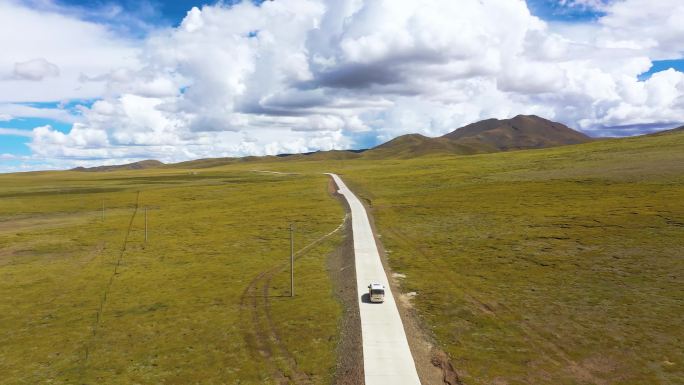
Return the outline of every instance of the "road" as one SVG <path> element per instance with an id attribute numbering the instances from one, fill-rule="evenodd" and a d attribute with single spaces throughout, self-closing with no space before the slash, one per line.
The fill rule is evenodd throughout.
<path id="1" fill-rule="evenodd" d="M 420 382 L 399 313 L 384 270 L 366 211 L 359 199 L 349 190 L 340 177 L 334 174 L 329 174 L 338 186 L 338 192 L 345 197 L 351 209 L 356 271 L 363 346 L 363 355 L 365 379 L 365 385 L 419 385 Z M 372 282 L 385 284 L 385 302 L 381 304 L 369 303 L 367 299 L 368 285 Z"/>

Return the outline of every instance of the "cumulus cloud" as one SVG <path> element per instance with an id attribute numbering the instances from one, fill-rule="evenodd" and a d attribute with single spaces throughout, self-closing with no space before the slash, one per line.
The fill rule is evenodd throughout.
<path id="1" fill-rule="evenodd" d="M 684 16 L 684 3 L 677 0 L 661 0 L 655 3 L 644 0 L 625 0 L 612 3 L 606 7 L 606 15 L 600 19 L 600 24 L 603 28 L 602 34 L 609 43 L 640 51 L 647 54 L 653 59 L 680 59 L 684 50 L 684 24 L 680 22 Z"/>
<path id="2" fill-rule="evenodd" d="M 411 131 L 437 136 L 479 119 L 508 117 L 522 113 L 543 115 L 591 133 L 631 134 L 639 130 L 660 128 L 684 121 L 684 75 L 674 69 L 656 74 L 644 82 L 637 79 L 656 59 L 677 58 L 684 50 L 684 30 L 677 21 L 684 18 L 684 5 L 674 0 L 646 4 L 646 0 L 603 1 L 567 0 L 565 5 L 599 8 L 604 15 L 596 21 L 572 25 L 548 23 L 532 15 L 523 1 L 497 0 L 281 0 L 256 6 L 250 2 L 193 8 L 178 27 L 154 31 L 132 51 L 122 40 L 109 41 L 129 61 L 118 59 L 96 71 L 79 70 L 78 80 L 85 87 L 100 85 L 100 100 L 81 110 L 82 116 L 66 134 L 44 126 L 33 131 L 32 152 L 44 158 L 89 162 L 97 160 L 153 158 L 169 161 L 215 156 L 256 155 L 359 147 L 373 143 L 355 141 L 360 137 L 383 141 Z M 649 8 L 648 14 L 637 10 Z"/>
<path id="3" fill-rule="evenodd" d="M 81 75 L 97 76 L 119 67 L 136 68 L 138 63 L 138 43 L 131 39 L 114 34 L 107 26 L 79 19 L 75 17 L 50 10 L 51 8 L 9 0 L 0 1 L 0 37 L 2 41 L 2 55 L 0 55 L 0 102 L 43 102 L 73 99 L 85 99 L 103 97 L 106 86 L 105 82 L 80 82 Z M 41 1 L 39 5 L 53 3 L 49 1 Z"/>

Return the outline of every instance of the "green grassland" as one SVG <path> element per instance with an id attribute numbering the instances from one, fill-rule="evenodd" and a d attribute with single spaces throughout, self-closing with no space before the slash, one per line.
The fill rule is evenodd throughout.
<path id="1" fill-rule="evenodd" d="M 419 314 L 454 361 L 466 384 L 684 384 L 684 141 L 684 133 L 661 136 L 609 141 L 553 149 L 460 157 L 436 157 L 369 165 L 341 170 L 349 183 L 371 206 L 393 270 L 407 275 L 401 287 L 406 292 L 417 292 L 414 302 Z"/>
<path id="2" fill-rule="evenodd" d="M 417 312 L 443 349 L 449 353 L 465 384 L 684 384 L 684 179 L 684 132 L 667 135 L 603 141 L 551 149 L 467 156 L 431 156 L 405 160 L 366 160 L 291 163 L 274 161 L 262 168 L 295 171 L 330 170 L 340 173 L 352 189 L 371 207 L 393 271 L 405 274 L 401 291 L 418 293 L 413 302 Z"/>
<path id="3" fill-rule="evenodd" d="M 465 384 L 684 384 L 684 133 L 607 141 L 551 149 L 466 156 L 439 155 L 408 159 L 278 159 L 201 163 L 195 173 L 175 168 L 105 173 L 46 173 L 0 176 L 0 369 L 6 383 L 209 383 L 250 384 L 278 382 L 278 374 L 299 383 L 329 384 L 335 362 L 340 308 L 325 270 L 325 256 L 338 245 L 339 234 L 325 240 L 299 258 L 298 298 L 287 299 L 288 273 L 282 267 L 288 253 L 287 223 L 298 223 L 298 245 L 305 246 L 338 227 L 344 214 L 340 204 L 326 193 L 327 179 L 320 172 L 337 172 L 371 208 L 392 269 L 407 276 L 401 280 L 402 292 L 417 292 L 413 304 L 424 325 L 450 357 Z M 138 207 L 150 206 L 151 240 L 144 246 L 141 210 L 133 217 L 137 192 L 141 190 Z M 251 170 L 298 172 L 294 175 L 256 173 Z M 108 219 L 101 222 L 99 208 L 105 199 Z M 96 318 L 105 290 L 109 293 L 98 322 Z M 125 253 L 120 252 L 131 222 Z"/>
<path id="4" fill-rule="evenodd" d="M 37 173 L 0 176 L 0 359 L 1 384 L 76 383 L 145 384 L 273 384 L 279 375 L 292 376 L 287 360 L 296 360 L 299 370 L 312 383 L 329 383 L 334 368 L 340 306 L 331 293 L 332 288 L 325 269 L 327 255 L 335 248 L 340 236 L 335 234 L 312 247 L 297 262 L 297 288 L 301 295 L 288 298 L 289 222 L 297 225 L 296 242 L 298 250 L 339 227 L 345 210 L 327 194 L 327 176 L 283 176 L 240 171 L 204 171 L 194 175 L 186 171 L 152 170 L 103 173 Z M 271 269 L 272 280 L 254 283 L 256 292 L 246 292 L 255 277 Z M 269 285 L 268 320 L 263 309 L 263 285 Z M 148 207 L 149 243 L 144 243 L 144 207 Z M 269 349 L 271 344 L 280 349 L 267 355 L 256 348 Z M 101 219 L 102 200 L 106 206 L 106 220 Z M 262 345 L 250 346 L 255 338 L 262 338 Z M 281 341 L 268 340 L 273 336 L 282 336 Z"/>

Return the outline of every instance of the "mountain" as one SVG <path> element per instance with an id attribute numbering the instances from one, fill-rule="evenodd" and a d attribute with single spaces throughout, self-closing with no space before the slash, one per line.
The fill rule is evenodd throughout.
<path id="1" fill-rule="evenodd" d="M 562 124 L 533 115 L 519 115 L 511 119 L 489 119 L 467 125 L 440 137 L 433 138 L 418 134 L 410 134 L 401 136 L 368 150 L 343 150 L 321 151 L 299 154 L 284 154 L 273 156 L 251 156 L 239 158 L 215 158 L 201 159 L 166 165 L 156 160 L 149 160 L 123 165 L 86 168 L 80 167 L 72 170 L 94 172 L 103 171 L 143 169 L 156 167 L 193 169 L 214 167 L 230 164 L 257 161 L 271 161 L 308 160 L 316 161 L 327 160 L 378 159 L 404 159 L 433 154 L 451 154 L 466 155 L 528 149 L 535 149 L 584 143 L 596 140 Z M 684 126 L 663 133 L 684 131 Z"/>
<path id="2" fill-rule="evenodd" d="M 103 172 L 123 170 L 137 170 L 153 168 L 161 167 L 165 164 L 156 160 L 146 160 L 122 165 L 102 166 L 93 167 L 87 168 L 83 167 L 79 167 L 72 169 L 72 171 L 87 172 Z"/>
<path id="3" fill-rule="evenodd" d="M 684 126 L 680 126 L 682 127 L 679 127 L 662 131 L 656 132 L 649 135 L 651 136 L 667 135 L 677 133 L 684 132 Z"/>
<path id="4" fill-rule="evenodd" d="M 466 155 L 472 154 L 514 150 L 543 148 L 591 142 L 591 138 L 560 123 L 553 122 L 533 115 L 528 116 L 519 115 L 511 119 L 488 119 L 459 128 L 450 133 L 438 138 L 432 138 L 417 134 L 412 134 L 401 136 L 367 151 L 366 158 L 404 158 L 432 154 L 446 153 Z"/>
<path id="5" fill-rule="evenodd" d="M 166 168 L 196 169 L 216 167 L 226 165 L 239 163 L 267 161 L 308 160 L 316 161 L 327 160 L 343 160 L 359 158 L 365 150 L 331 150 L 329 151 L 319 151 L 297 154 L 285 154 L 261 156 L 248 156 L 240 158 L 210 158 L 193 160 L 177 163 L 165 165 Z"/>
<path id="6" fill-rule="evenodd" d="M 475 142 L 488 145 L 502 151 L 511 150 L 543 148 L 566 145 L 586 143 L 593 139 L 560 123 L 555 122 L 533 115 L 519 115 L 511 119 L 502 120 L 490 119 L 464 126 L 442 137 L 463 143 Z"/>
<path id="7" fill-rule="evenodd" d="M 497 151 L 486 144 L 472 143 L 462 143 L 445 138 L 432 138 L 424 136 L 420 134 L 408 134 L 396 138 L 389 141 L 370 150 L 365 154 L 365 158 L 375 159 L 390 158 L 410 158 L 430 154 L 473 154 Z"/>

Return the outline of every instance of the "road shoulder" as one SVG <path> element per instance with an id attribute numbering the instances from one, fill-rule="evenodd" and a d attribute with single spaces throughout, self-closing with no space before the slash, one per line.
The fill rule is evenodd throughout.
<path id="1" fill-rule="evenodd" d="M 336 250 L 331 253 L 328 259 L 328 268 L 335 294 L 342 305 L 344 310 L 340 325 L 340 338 L 337 351 L 338 361 L 332 385 L 364 385 L 364 375 L 362 341 L 360 316 L 357 297 L 356 276 L 352 226 L 351 220 L 347 220 L 343 232 L 343 241 Z M 339 201 L 344 208 L 346 213 L 350 216 L 350 208 L 345 198 L 337 192 L 337 187 L 331 177 L 328 183 L 328 193 Z"/>
<path id="2" fill-rule="evenodd" d="M 376 226 L 374 215 L 374 208 L 372 204 L 372 200 L 364 196 L 363 190 L 346 179 L 345 183 L 355 193 L 365 208 L 385 273 L 386 271 L 392 292 L 398 297 L 396 302 L 405 332 L 421 383 L 426 384 L 463 385 L 448 355 L 438 347 L 436 341 L 411 304 L 411 298 L 402 291 L 400 282 L 388 263 L 387 254 Z"/>

